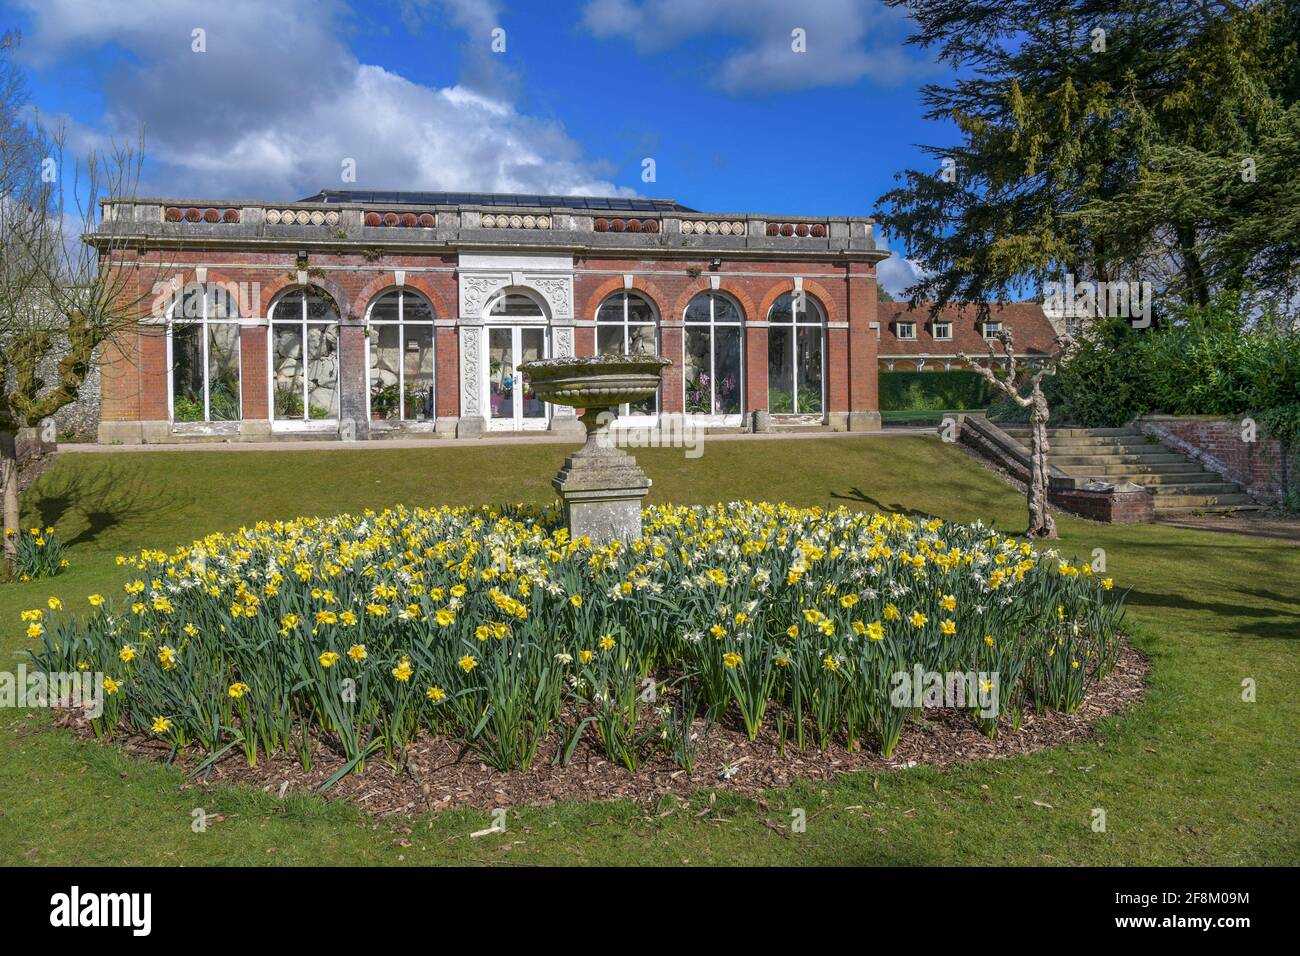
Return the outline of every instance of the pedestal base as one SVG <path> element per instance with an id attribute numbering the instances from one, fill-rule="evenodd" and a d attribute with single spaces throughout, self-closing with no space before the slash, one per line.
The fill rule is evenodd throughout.
<path id="1" fill-rule="evenodd" d="M 651 485 L 651 481 L 630 455 L 620 449 L 606 445 L 593 433 L 585 445 L 568 458 L 551 483 L 564 503 L 565 520 L 573 540 L 586 535 L 598 547 L 615 540 L 632 541 L 641 537 L 641 504 Z"/>

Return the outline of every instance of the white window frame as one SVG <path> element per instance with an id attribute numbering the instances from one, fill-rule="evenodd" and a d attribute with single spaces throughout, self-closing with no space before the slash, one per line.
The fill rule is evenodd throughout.
<path id="1" fill-rule="evenodd" d="M 914 341 L 916 338 L 916 323 L 913 321 L 900 321 L 896 323 L 896 336 L 901 341 Z M 904 330 L 907 330 L 906 335 Z"/>
<path id="2" fill-rule="evenodd" d="M 186 430 L 192 427 L 208 430 L 213 426 L 232 426 L 236 431 L 243 418 L 242 395 L 242 335 L 238 337 L 237 364 L 239 379 L 238 399 L 239 413 L 235 419 L 214 422 L 211 418 L 210 403 L 209 324 L 222 324 L 242 327 L 237 297 L 221 284 L 194 283 L 184 287 L 173 303 L 168 313 L 166 344 L 168 414 L 173 430 Z M 202 344 L 204 418 L 200 421 L 177 422 L 175 418 L 175 384 L 174 327 L 178 325 L 199 325 Z M 176 317 L 177 311 L 181 309 L 189 292 L 201 291 L 202 317 Z M 210 297 L 213 292 L 219 292 L 225 296 L 229 308 L 234 314 L 221 319 L 208 316 Z"/>
<path id="3" fill-rule="evenodd" d="M 932 337 L 937 341 L 950 341 L 953 336 L 953 329 L 952 322 L 948 320 L 935 320 L 932 326 Z M 942 335 L 940 332 L 941 327 L 946 330 Z"/>
<path id="4" fill-rule="evenodd" d="M 437 418 L 437 342 L 436 327 L 437 313 L 428 297 L 417 291 L 400 286 L 394 286 L 381 291 L 373 297 L 368 306 L 366 315 L 367 331 L 364 361 L 366 370 L 366 415 L 371 428 L 388 429 L 403 425 L 434 426 Z M 395 420 L 371 420 L 371 337 L 369 333 L 372 327 L 393 327 L 399 327 L 398 360 L 399 416 Z M 422 420 L 408 418 L 406 414 L 405 367 L 406 329 L 415 327 L 428 328 L 431 332 L 431 344 L 433 359 L 433 377 L 430 384 L 434 390 L 435 402 L 433 418 Z M 398 318 L 394 320 L 373 318 L 373 309 L 381 300 L 395 292 L 399 293 L 398 304 Z M 418 298 L 426 305 L 432 318 L 428 320 L 407 320 L 405 316 L 405 304 L 408 295 Z"/>
<path id="5" fill-rule="evenodd" d="M 716 366 L 717 344 L 716 329 L 721 328 L 737 328 L 739 332 L 739 391 L 740 407 L 737 413 L 688 413 L 691 419 L 707 426 L 734 427 L 742 424 L 746 411 L 746 356 L 745 313 L 737 300 L 718 290 L 705 290 L 694 295 L 687 304 L 682 316 L 682 351 L 681 356 L 683 409 L 685 409 L 686 391 L 686 362 L 687 332 L 692 328 L 708 328 L 710 335 L 710 399 L 709 408 L 714 409 L 717 405 L 717 383 Z M 691 306 L 701 297 L 709 297 L 709 322 L 692 321 L 686 318 Z M 731 304 L 739 318 L 734 322 L 717 322 L 715 304 L 718 299 L 724 299 Z"/>
<path id="6" fill-rule="evenodd" d="M 826 359 L 827 347 L 827 323 L 824 308 L 816 298 L 802 291 L 785 293 L 774 301 L 768 313 L 768 335 L 775 328 L 791 328 L 791 365 L 793 372 L 792 412 L 772 413 L 770 409 L 770 352 L 769 357 L 769 413 L 779 416 L 792 415 L 819 415 L 825 419 L 827 403 Z M 798 362 L 798 341 L 801 330 L 807 331 L 814 328 L 819 330 L 820 343 L 819 356 L 820 362 L 821 410 L 816 412 L 806 412 L 799 409 L 800 366 Z M 781 300 L 787 295 L 791 297 L 791 322 L 773 321 L 772 316 Z M 817 316 L 811 320 L 805 317 L 811 312 Z"/>
<path id="7" fill-rule="evenodd" d="M 490 296 L 481 313 L 483 323 L 480 329 L 480 353 L 483 357 L 480 375 L 480 407 L 484 410 L 485 426 L 488 431 L 543 431 L 549 429 L 555 408 L 549 403 L 543 403 L 544 413 L 540 418 L 516 418 L 513 413 L 510 418 L 493 418 L 491 414 L 491 391 L 490 330 L 495 329 L 511 329 L 512 352 L 516 368 L 519 362 L 518 354 L 522 349 L 522 333 L 518 330 L 528 328 L 541 328 L 543 332 L 543 359 L 552 356 L 552 337 L 550 333 L 550 312 L 543 297 L 529 288 L 509 285 Z M 516 316 L 491 314 L 494 306 L 508 295 L 516 295 L 529 299 L 537 309 L 537 315 Z"/>
<path id="8" fill-rule="evenodd" d="M 1003 324 L 1001 320 L 990 320 L 981 323 L 982 329 L 982 337 L 987 340 L 995 339 L 1001 331 Z"/>
<path id="9" fill-rule="evenodd" d="M 631 322 L 629 318 L 630 301 L 634 298 L 648 306 L 653 317 L 655 355 L 661 348 L 661 327 L 659 311 L 655 304 L 649 297 L 635 289 L 623 289 L 609 294 L 597 306 L 593 319 L 595 327 L 594 344 L 596 354 L 601 354 L 599 341 L 601 328 L 622 327 L 623 355 L 629 355 L 630 327 L 634 325 L 640 326 L 646 324 L 641 322 Z M 647 427 L 656 424 L 661 407 L 660 388 L 653 397 L 654 411 L 650 414 L 631 414 L 629 403 L 620 404 L 618 413 L 611 425 L 615 427 Z M 622 301 L 622 319 L 616 321 L 602 320 L 600 316 L 606 305 L 619 296 Z"/>
<path id="10" fill-rule="evenodd" d="M 341 363 L 342 317 L 332 296 L 314 285 L 292 286 L 282 291 L 270 305 L 267 320 L 267 373 L 268 411 L 273 431 L 337 431 L 340 418 L 310 419 L 308 363 L 308 326 L 323 326 L 334 325 L 337 331 L 337 345 L 335 354 L 337 401 L 341 412 L 342 396 Z M 275 331 L 277 324 L 283 327 L 296 326 L 300 331 L 302 347 L 303 415 L 302 419 L 278 419 L 275 409 Z M 331 302 L 334 312 L 334 321 L 307 321 L 307 299 L 313 294 Z M 286 298 L 297 292 L 303 293 L 300 317 L 296 320 L 276 319 L 276 312 Z"/>

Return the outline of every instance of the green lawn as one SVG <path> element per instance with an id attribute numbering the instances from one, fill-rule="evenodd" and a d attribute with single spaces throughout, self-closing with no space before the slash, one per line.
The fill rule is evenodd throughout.
<path id="1" fill-rule="evenodd" d="M 188 786 L 180 773 L 50 729 L 46 713 L 0 710 L 0 863 L 119 864 L 575 863 L 1104 864 L 1294 864 L 1300 861 L 1300 707 L 1294 690 L 1300 681 L 1300 548 L 1289 542 L 1152 526 L 1109 527 L 1061 518 L 1062 549 L 1082 556 L 1104 547 L 1111 576 L 1133 590 L 1128 605 L 1137 643 L 1154 661 L 1149 698 L 1139 710 L 1104 724 L 1102 739 L 1018 758 L 947 769 L 865 773 L 769 794 L 765 805 L 720 794 L 710 814 L 703 795 L 692 809 L 660 815 L 628 803 L 579 804 L 511 812 L 506 834 L 470 839 L 491 821 L 473 811 L 377 822 L 340 801 Z M 390 505 L 552 499 L 548 480 L 564 458 L 565 446 L 470 446 L 455 449 L 346 451 L 71 454 L 61 457 L 25 498 L 25 521 L 55 525 L 71 545 L 72 570 L 50 583 L 0 585 L 0 669 L 13 669 L 26 642 L 17 613 L 55 593 L 74 603 L 119 584 L 114 555 L 139 546 L 171 547 L 212 529 L 232 529 L 253 520 Z M 1024 528 L 1023 499 L 961 453 L 932 436 L 711 442 L 700 460 L 670 449 L 640 452 L 658 500 L 705 502 L 741 498 L 927 512 L 958 520 L 984 519 L 1009 532 Z M 763 823 L 785 824 L 796 806 L 807 810 L 807 832 L 781 835 Z M 225 817 L 202 834 L 191 832 L 191 811 L 198 807 Z M 1105 808 L 1107 832 L 1092 832 L 1089 813 Z M 1240 700 L 1245 677 L 1258 683 L 1257 703 Z"/>

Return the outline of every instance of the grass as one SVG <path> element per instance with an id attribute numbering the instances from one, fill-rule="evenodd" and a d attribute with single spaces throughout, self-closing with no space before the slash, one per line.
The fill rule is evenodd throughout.
<path id="1" fill-rule="evenodd" d="M 770 793 L 762 803 L 728 796 L 701 794 L 690 809 L 603 802 L 511 811 L 506 834 L 470 838 L 492 821 L 474 810 L 376 822 L 342 801 L 189 785 L 179 772 L 49 728 L 48 714 L 0 709 L 0 863 L 127 864 L 591 863 L 692 864 L 1294 864 L 1300 860 L 1300 748 L 1295 731 L 1300 713 L 1294 689 L 1300 677 L 1300 548 L 1291 542 L 1157 526 L 1104 526 L 1062 517 L 1062 551 L 1083 556 L 1104 548 L 1108 573 L 1127 588 L 1136 642 L 1154 661 L 1148 701 L 1135 712 L 1104 723 L 1100 739 L 1019 758 L 950 768 L 856 774 Z M 72 605 L 119 584 L 114 555 L 144 545 L 166 547 L 263 518 L 409 504 L 551 499 L 549 480 L 568 450 L 562 445 L 411 450 L 131 453 L 62 456 L 24 498 L 26 523 L 54 524 L 69 545 L 72 570 L 48 583 L 0 585 L 0 669 L 12 670 L 25 643 L 17 612 L 57 593 Z M 699 460 L 665 449 L 637 453 L 655 483 L 651 500 L 697 503 L 742 498 L 932 513 L 958 520 L 984 519 L 1009 532 L 1024 528 L 1024 500 L 954 448 L 929 435 L 881 439 L 834 438 L 709 444 Z M 795 807 L 808 813 L 805 834 L 777 833 Z M 190 829 L 196 807 L 210 815 L 206 833 Z M 1240 700 L 1245 678 L 1257 682 L 1257 703 Z M 1106 810 L 1106 832 L 1091 830 L 1092 809 Z"/>

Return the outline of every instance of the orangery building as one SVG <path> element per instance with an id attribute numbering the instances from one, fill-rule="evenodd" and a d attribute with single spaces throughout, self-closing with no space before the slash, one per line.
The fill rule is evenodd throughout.
<path id="1" fill-rule="evenodd" d="M 131 270 L 138 298 L 139 326 L 109 343 L 102 354 L 101 442 L 264 440 L 272 436 L 365 439 L 423 434 L 472 438 L 486 433 L 577 430 L 572 408 L 551 407 L 533 394 L 521 365 L 534 358 L 644 352 L 670 359 L 657 396 L 620 410 L 619 424 L 655 424 L 663 415 L 683 415 L 710 429 L 878 429 L 877 378 L 881 331 L 877 315 L 876 264 L 885 257 L 868 218 L 702 213 L 668 200 L 526 195 L 327 191 L 297 202 L 140 198 L 107 200 L 99 231 L 86 238 L 100 248 L 103 269 Z"/>

